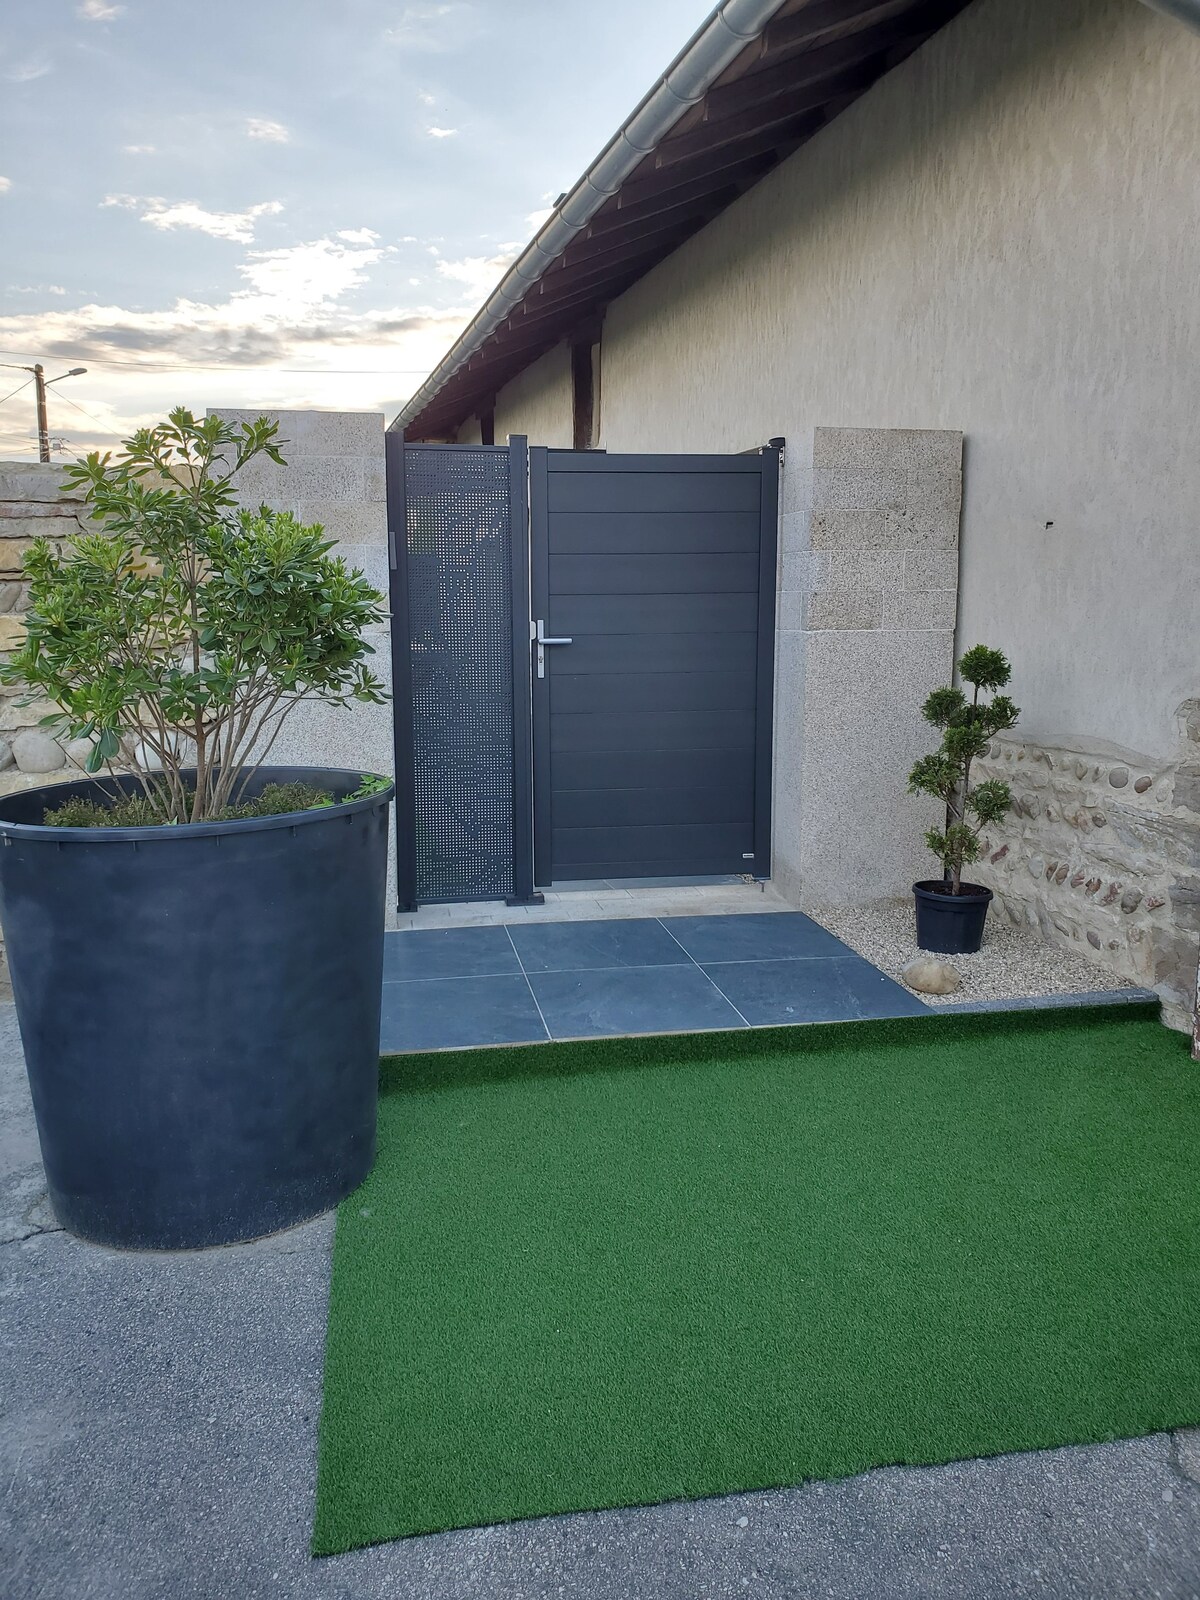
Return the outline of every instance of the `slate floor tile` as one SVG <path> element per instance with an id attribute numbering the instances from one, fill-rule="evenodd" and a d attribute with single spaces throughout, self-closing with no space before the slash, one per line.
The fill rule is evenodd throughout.
<path id="1" fill-rule="evenodd" d="M 728 962 L 706 966 L 706 973 L 751 1025 L 776 1025 L 929 1015 L 929 1008 L 901 986 L 856 955 L 835 958 Z"/>
<path id="2" fill-rule="evenodd" d="M 388 1053 L 545 1041 L 547 1035 L 528 984 L 522 975 L 384 982 L 381 1022 L 381 1052 Z"/>
<path id="3" fill-rule="evenodd" d="M 504 926 L 481 926 L 461 928 L 440 928 L 388 933 L 385 937 L 384 981 L 395 981 L 509 974 L 519 976 L 521 969 Z"/>
<path id="4" fill-rule="evenodd" d="M 835 957 L 852 954 L 848 947 L 811 919 L 799 912 L 774 912 L 713 916 L 672 917 L 662 919 L 664 927 L 677 939 L 687 953 L 703 967 L 716 962 Z"/>
<path id="5" fill-rule="evenodd" d="M 743 1027 L 743 1020 L 698 967 L 690 965 L 531 973 L 529 980 L 553 1038 L 595 1037 L 710 1030 Z"/>
<path id="6" fill-rule="evenodd" d="M 678 944 L 655 918 L 550 923 L 512 927 L 511 936 L 521 963 L 527 973 L 584 969 L 648 967 L 683 964 L 685 959 Z"/>

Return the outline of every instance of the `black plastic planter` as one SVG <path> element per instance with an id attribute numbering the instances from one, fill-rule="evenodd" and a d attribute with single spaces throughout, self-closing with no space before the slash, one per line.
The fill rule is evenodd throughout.
<path id="1" fill-rule="evenodd" d="M 41 826 L 45 806 L 97 791 L 88 780 L 11 795 L 0 801 L 0 910 L 51 1200 L 64 1227 L 86 1239 L 121 1248 L 192 1248 L 249 1239 L 296 1223 L 336 1204 L 370 1171 L 375 1147 L 389 789 L 343 805 L 263 819 L 160 828 L 64 829 Z M 343 797 L 361 785 L 361 773 L 315 768 L 263 768 L 251 786 L 302 780 Z"/>
<path id="2" fill-rule="evenodd" d="M 956 895 L 946 892 L 944 880 L 928 880 L 914 884 L 917 944 L 923 950 L 949 954 L 975 953 L 980 949 L 988 906 L 993 898 L 991 889 L 975 884 L 962 883 L 962 893 Z"/>

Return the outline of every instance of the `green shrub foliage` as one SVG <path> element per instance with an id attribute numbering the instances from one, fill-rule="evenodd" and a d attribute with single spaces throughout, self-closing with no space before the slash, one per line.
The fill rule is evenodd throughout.
<path id="1" fill-rule="evenodd" d="M 304 526 L 287 512 L 238 510 L 232 483 L 245 464 L 260 454 L 282 465 L 276 425 L 265 418 L 237 425 L 177 408 L 163 424 L 136 432 L 119 455 L 93 453 L 68 472 L 103 530 L 74 537 L 61 557 L 46 539 L 36 539 L 24 563 L 30 591 L 25 643 L 0 670 L 0 681 L 23 683 L 62 709 L 46 722 L 93 743 L 89 772 L 119 759 L 136 773 L 147 806 L 157 821 L 183 823 L 223 818 L 240 804 L 243 786 L 269 752 L 288 714 L 305 697 L 344 707 L 353 700 L 383 703 L 384 686 L 365 664 L 372 651 L 363 631 L 387 617 L 383 597 L 336 555 L 319 525 Z"/>
<path id="2" fill-rule="evenodd" d="M 224 821 L 277 816 L 349 803 L 383 791 L 390 786 L 390 779 L 367 773 L 360 785 L 338 802 L 332 793 L 300 781 L 266 784 L 256 798 L 228 805 L 217 816 L 206 819 Z M 139 827 L 161 825 L 162 821 L 150 798 L 143 794 L 116 793 L 102 801 L 90 798 L 74 798 L 45 811 L 43 820 L 46 825 L 61 827 Z"/>
<path id="3" fill-rule="evenodd" d="M 43 820 L 46 825 L 61 827 L 139 827 L 161 825 L 162 821 L 149 797 L 143 794 L 115 794 L 108 802 L 76 797 L 46 811 Z M 266 784 L 257 798 L 226 806 L 218 816 L 206 819 L 224 821 L 273 816 L 333 806 L 336 802 L 332 793 L 299 781 L 282 784 Z M 346 799 L 359 797 L 357 793 Z"/>
<path id="4" fill-rule="evenodd" d="M 1010 682 L 1011 665 L 1002 653 L 979 644 L 959 658 L 958 676 L 973 689 L 970 696 L 959 686 L 935 689 L 922 707 L 926 721 L 943 732 L 940 750 L 920 759 L 911 769 L 908 792 L 929 794 L 942 800 L 946 807 L 946 826 L 928 830 L 925 837 L 930 850 L 941 859 L 951 892 L 962 893 L 962 867 L 979 859 L 981 828 L 1004 817 L 1013 803 L 1008 785 L 997 779 L 970 786 L 971 763 L 984 752 L 995 735 L 1014 726 L 1021 712 L 1007 695 L 996 693 Z M 981 700 L 981 692 L 992 692 L 991 700 Z"/>

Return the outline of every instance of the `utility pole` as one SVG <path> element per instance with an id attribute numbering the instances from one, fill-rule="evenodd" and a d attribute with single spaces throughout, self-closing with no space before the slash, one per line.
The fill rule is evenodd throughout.
<path id="1" fill-rule="evenodd" d="M 61 381 L 65 378 L 86 374 L 87 368 L 77 367 L 50 380 L 46 380 L 43 364 L 39 362 L 31 366 L 7 363 L 0 364 L 13 370 L 22 370 L 32 374 L 36 395 L 39 461 L 47 464 L 51 461 L 46 392 L 49 385 Z"/>
<path id="2" fill-rule="evenodd" d="M 39 460 L 43 463 L 49 463 L 51 459 L 50 452 L 44 369 L 41 363 L 36 363 L 32 369 L 36 389 Z"/>

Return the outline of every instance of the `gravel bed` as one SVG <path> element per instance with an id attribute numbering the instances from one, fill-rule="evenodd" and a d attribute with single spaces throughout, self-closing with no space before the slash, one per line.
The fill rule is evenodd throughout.
<path id="1" fill-rule="evenodd" d="M 1128 988 L 1132 983 L 1072 952 L 1045 943 L 1033 930 L 1018 929 L 995 915 L 992 910 L 987 919 L 982 949 L 976 954 L 941 957 L 952 964 L 963 979 L 960 989 L 946 996 L 919 995 L 930 1006 L 964 1001 L 1026 998 Z M 857 908 L 818 907 L 809 914 L 866 959 L 900 982 L 902 968 L 918 954 L 912 900 L 907 898 Z"/>

